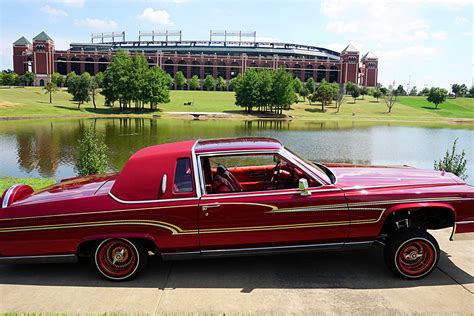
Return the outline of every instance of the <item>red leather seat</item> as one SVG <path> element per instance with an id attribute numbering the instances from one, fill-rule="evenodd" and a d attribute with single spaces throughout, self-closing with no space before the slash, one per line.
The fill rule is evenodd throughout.
<path id="1" fill-rule="evenodd" d="M 238 192 L 243 191 L 243 187 L 232 173 L 227 170 L 225 166 L 219 165 L 217 168 L 217 173 L 214 177 L 212 185 L 213 192 Z"/>

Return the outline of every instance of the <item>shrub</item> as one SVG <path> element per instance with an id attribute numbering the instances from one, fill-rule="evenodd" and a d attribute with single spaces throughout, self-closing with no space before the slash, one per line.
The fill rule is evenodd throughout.
<path id="1" fill-rule="evenodd" d="M 466 169 L 467 161 L 465 158 L 465 153 L 464 149 L 460 154 L 456 153 L 456 145 L 458 139 L 456 138 L 451 149 L 451 153 L 447 149 L 445 156 L 442 160 L 438 161 L 435 160 L 434 165 L 434 170 L 440 170 L 453 173 L 463 180 L 467 179 Z"/>
<path id="2" fill-rule="evenodd" d="M 96 135 L 93 125 L 89 129 L 85 131 L 83 137 L 79 141 L 79 156 L 76 163 L 76 169 L 79 176 L 91 175 L 96 174 L 101 174 L 105 173 L 108 169 L 108 156 L 107 154 L 108 148 L 106 144 Z"/>

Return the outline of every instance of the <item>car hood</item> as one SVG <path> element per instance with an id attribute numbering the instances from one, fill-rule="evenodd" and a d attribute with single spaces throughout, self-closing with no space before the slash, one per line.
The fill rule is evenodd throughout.
<path id="1" fill-rule="evenodd" d="M 75 199 L 94 195 L 104 184 L 110 180 L 113 180 L 116 176 L 114 173 L 113 175 L 95 176 L 88 176 L 65 179 L 57 184 L 38 190 L 16 202 L 12 203 L 12 206 L 32 204 Z"/>
<path id="2" fill-rule="evenodd" d="M 346 188 L 360 186 L 360 187 L 371 186 L 399 186 L 412 185 L 445 185 L 463 183 L 463 181 L 451 173 L 439 171 L 420 169 L 404 166 L 371 166 L 349 165 L 326 165 L 336 176 L 338 185 L 342 188 Z"/>

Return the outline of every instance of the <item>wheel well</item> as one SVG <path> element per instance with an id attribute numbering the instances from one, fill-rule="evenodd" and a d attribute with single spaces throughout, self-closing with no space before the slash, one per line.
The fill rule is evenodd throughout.
<path id="1" fill-rule="evenodd" d="M 80 243 L 77 248 L 77 255 L 80 257 L 92 257 L 93 253 L 96 248 L 104 239 L 98 239 L 94 240 L 91 240 Z M 156 254 L 160 253 L 159 252 L 158 248 L 155 243 L 151 240 L 146 238 L 127 238 L 128 240 L 133 241 L 140 243 L 144 246 L 147 251 L 150 251 Z"/>
<path id="2" fill-rule="evenodd" d="M 398 210 L 388 215 L 382 228 L 381 235 L 387 235 L 401 228 L 415 227 L 426 230 L 429 229 L 440 229 L 454 226 L 454 215 L 452 211 L 446 208 L 436 207 L 430 207 L 428 208 L 411 208 Z"/>

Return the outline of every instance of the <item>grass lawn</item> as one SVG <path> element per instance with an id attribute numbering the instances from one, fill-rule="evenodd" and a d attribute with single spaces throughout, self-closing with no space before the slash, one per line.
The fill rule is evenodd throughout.
<path id="1" fill-rule="evenodd" d="M 320 103 L 311 105 L 307 101 L 294 104 L 285 114 L 298 118 L 309 120 L 329 120 L 410 121 L 449 121 L 453 119 L 474 119 L 474 99 L 463 98 L 451 99 L 440 105 L 438 110 L 434 110 L 432 105 L 428 103 L 424 97 L 400 97 L 389 115 L 383 99 L 378 102 L 373 98 L 366 95 L 364 99 L 358 99 L 355 104 L 352 98 L 347 95 L 339 113 L 337 113 L 334 105 L 327 107 L 326 111 L 322 113 Z M 98 106 L 95 110 L 90 102 L 81 106 L 80 111 L 72 101 L 70 96 L 64 88 L 53 95 L 53 103 L 50 105 L 48 95 L 44 94 L 44 90 L 38 87 L 28 87 L 26 88 L 6 88 L 0 89 L 0 117 L 27 117 L 32 118 L 54 116 L 74 117 L 100 115 L 118 114 L 145 116 L 150 116 L 154 112 L 136 112 L 132 110 L 121 112 L 116 108 L 103 107 L 104 97 L 98 94 L 96 102 Z M 157 113 L 174 112 L 224 112 L 232 114 L 243 114 L 242 108 L 235 106 L 234 92 L 204 91 L 170 91 L 171 103 L 161 104 Z M 183 105 L 188 102 L 192 102 L 192 105 Z"/>
<path id="2" fill-rule="evenodd" d="M 12 185 L 17 184 L 25 184 L 29 185 L 35 190 L 37 190 L 50 185 L 55 184 L 56 180 L 52 178 L 27 178 L 7 177 L 0 177 L 0 194 L 3 194 L 4 190 L 5 190 Z"/>
<path id="3" fill-rule="evenodd" d="M 399 101 L 401 104 L 409 106 L 413 108 L 418 109 L 425 111 L 431 112 L 442 117 L 455 118 L 463 117 L 464 118 L 474 118 L 474 98 L 462 98 L 448 99 L 443 103 L 438 106 L 438 109 L 435 109 L 434 105 L 426 100 L 426 97 L 400 97 Z"/>

